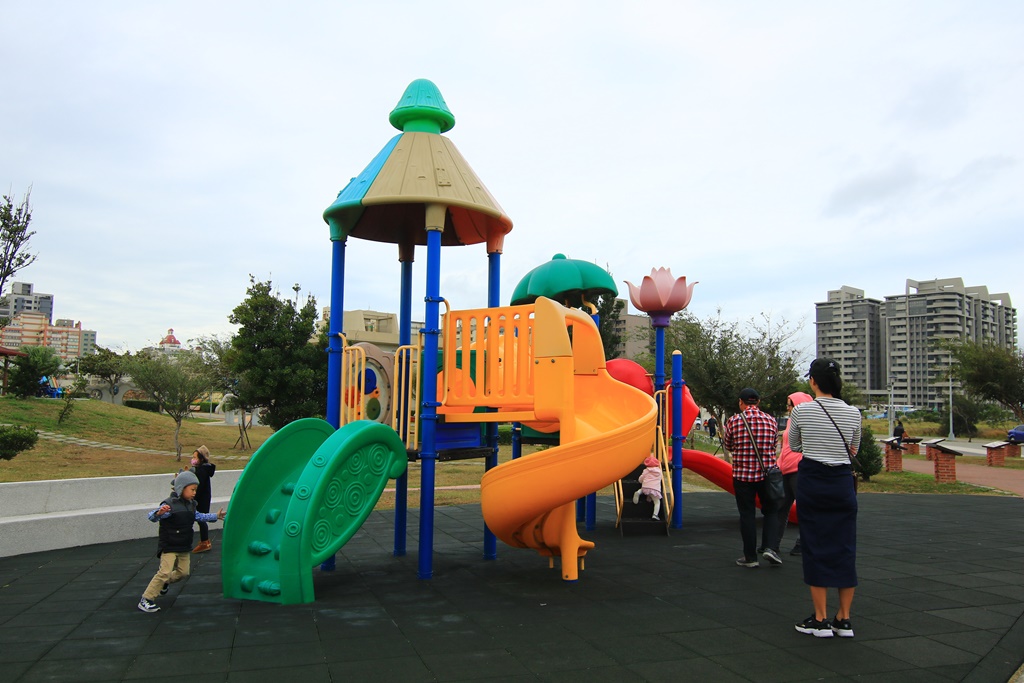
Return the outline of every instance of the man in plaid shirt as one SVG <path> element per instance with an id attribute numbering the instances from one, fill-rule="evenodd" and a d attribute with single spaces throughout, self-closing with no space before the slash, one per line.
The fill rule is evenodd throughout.
<path id="1" fill-rule="evenodd" d="M 755 450 L 755 442 L 765 468 L 776 465 L 776 442 L 778 433 L 776 420 L 759 409 L 759 394 L 753 388 L 745 388 L 740 392 L 739 401 L 740 412 L 729 418 L 725 424 L 723 435 L 723 445 L 732 455 L 734 493 L 739 514 L 744 556 L 735 561 L 738 566 L 753 568 L 759 567 L 758 552 L 772 565 L 780 565 L 782 561 L 778 551 L 780 542 L 775 504 L 768 501 L 767 488 L 762 469 Z M 763 521 L 762 542 L 760 549 L 756 547 L 757 534 L 755 496 L 761 500 Z"/>

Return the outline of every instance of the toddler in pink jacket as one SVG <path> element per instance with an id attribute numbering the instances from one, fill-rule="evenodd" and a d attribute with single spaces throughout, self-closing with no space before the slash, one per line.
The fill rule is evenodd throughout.
<path id="1" fill-rule="evenodd" d="M 645 467 L 638 480 L 641 486 L 633 496 L 633 503 L 638 504 L 641 495 L 645 495 L 648 501 L 654 504 L 652 519 L 659 519 L 662 495 L 662 471 L 658 459 L 652 455 L 643 460 Z"/>

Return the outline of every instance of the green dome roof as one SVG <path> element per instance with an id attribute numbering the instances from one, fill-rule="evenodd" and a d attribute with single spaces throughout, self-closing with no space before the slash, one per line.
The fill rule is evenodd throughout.
<path id="1" fill-rule="evenodd" d="M 533 303 L 538 297 L 543 296 L 572 307 L 581 306 L 584 298 L 591 301 L 601 295 L 617 296 L 618 292 L 612 276 L 604 269 L 590 262 L 568 258 L 562 254 L 555 254 L 551 260 L 533 269 L 525 275 L 516 287 L 512 295 L 511 305 L 519 305 Z"/>

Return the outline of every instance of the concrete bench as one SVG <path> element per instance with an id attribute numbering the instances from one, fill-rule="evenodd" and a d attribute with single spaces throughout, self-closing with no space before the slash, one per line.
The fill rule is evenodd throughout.
<path id="1" fill-rule="evenodd" d="M 156 539 L 157 525 L 149 521 L 146 515 L 171 493 L 172 474 L 0 483 L 0 557 L 72 547 L 150 537 Z M 211 512 L 226 506 L 242 470 L 218 470 L 211 481 L 213 492 Z"/>

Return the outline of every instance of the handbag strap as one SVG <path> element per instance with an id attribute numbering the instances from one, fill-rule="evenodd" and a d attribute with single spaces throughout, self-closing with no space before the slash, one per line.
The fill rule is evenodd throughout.
<path id="1" fill-rule="evenodd" d="M 851 446 L 847 442 L 843 434 L 835 421 L 822 403 L 820 403 L 815 397 L 814 401 L 821 408 L 832 423 L 839 434 L 846 450 L 848 457 L 852 465 L 853 462 L 853 455 Z"/>
<path id="2" fill-rule="evenodd" d="M 763 475 L 767 477 L 767 468 L 765 465 L 756 441 L 750 426 L 742 410 L 739 414 L 745 426 L 747 432 L 750 437 L 755 453 Z"/>

